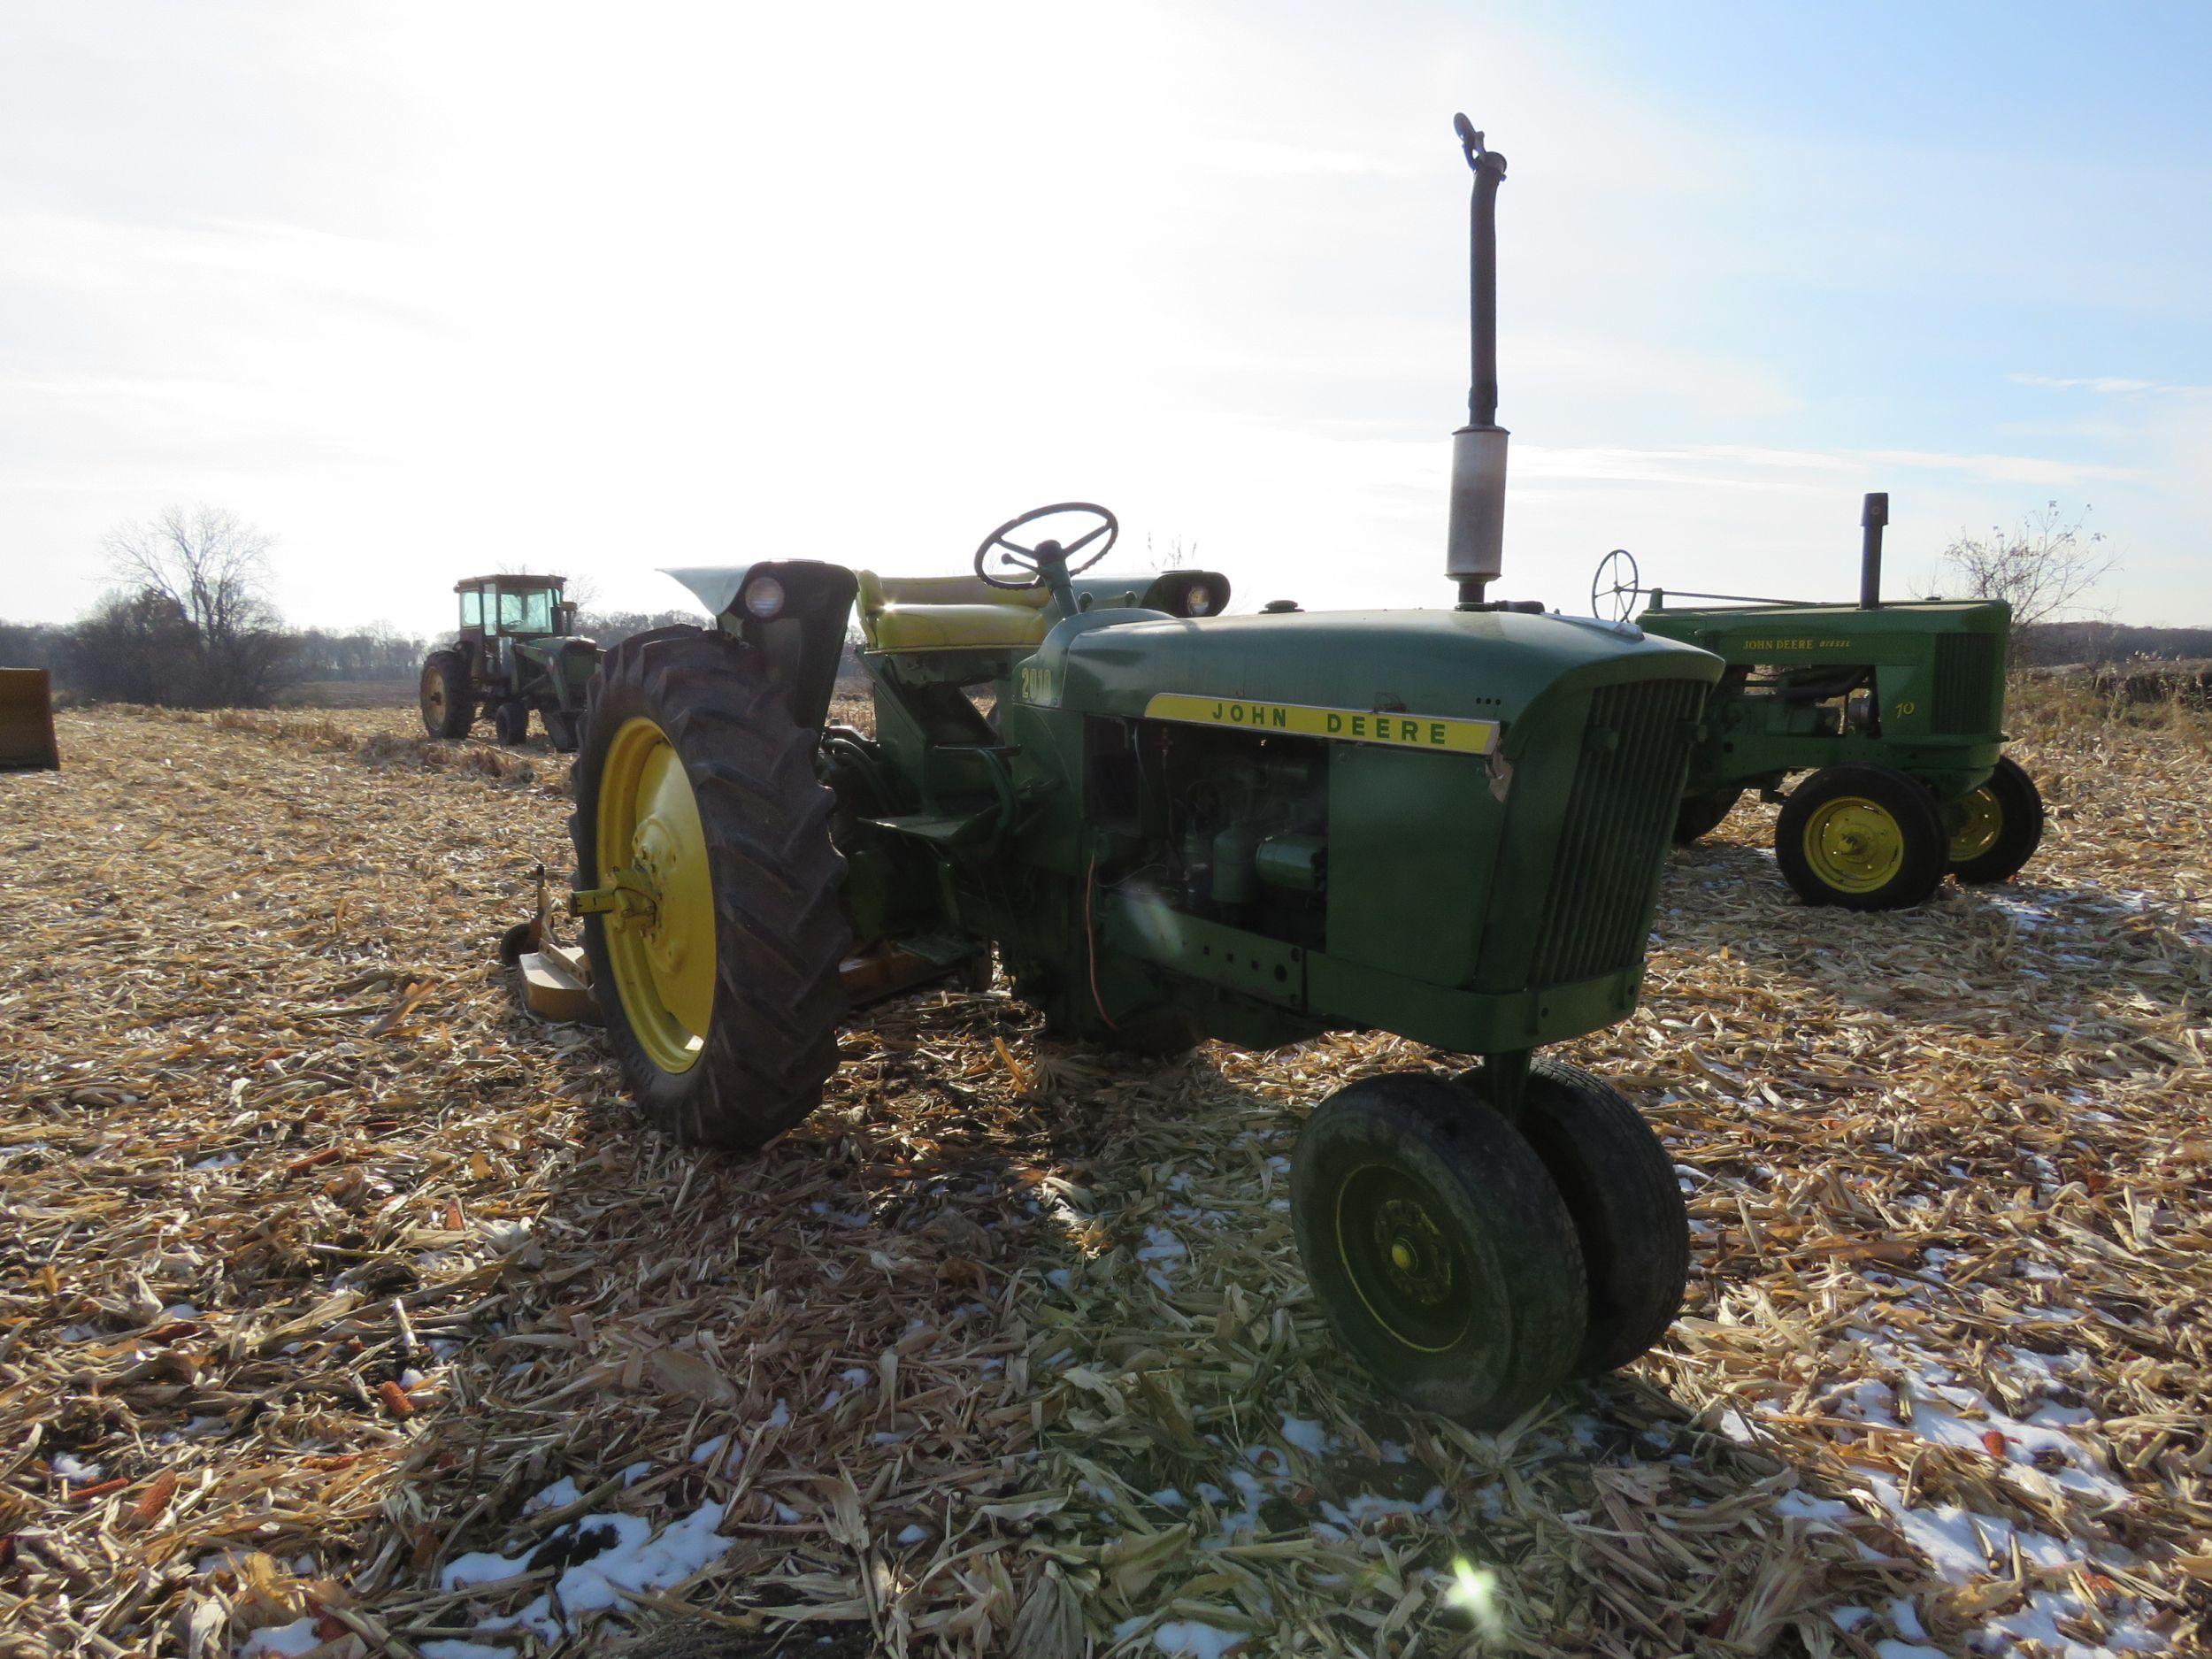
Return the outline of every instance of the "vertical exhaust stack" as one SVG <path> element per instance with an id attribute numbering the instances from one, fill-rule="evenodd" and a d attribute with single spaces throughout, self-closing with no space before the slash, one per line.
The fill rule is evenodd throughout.
<path id="1" fill-rule="evenodd" d="M 1500 575 L 1509 432 L 1497 426 L 1495 196 L 1506 172 L 1506 157 L 1484 147 L 1483 136 L 1462 112 L 1453 122 L 1474 178 L 1471 204 L 1471 314 L 1472 368 L 1467 425 L 1455 432 L 1448 541 L 1447 575 L 1458 584 L 1460 609 L 1472 609 L 1483 604 L 1486 585 Z"/>
<path id="2" fill-rule="evenodd" d="M 1880 584 L 1884 529 L 1888 518 L 1888 496 L 1886 492 L 1869 492 L 1863 497 L 1862 518 L 1863 537 L 1861 608 L 1870 611 L 1880 608 Z"/>

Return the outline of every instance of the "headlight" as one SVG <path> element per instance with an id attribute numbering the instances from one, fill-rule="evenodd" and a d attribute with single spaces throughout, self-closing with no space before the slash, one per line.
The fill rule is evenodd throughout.
<path id="1" fill-rule="evenodd" d="M 1194 617 L 1202 617 L 1211 613 L 1214 602 L 1210 588 L 1202 583 L 1194 583 L 1186 592 L 1186 614 Z"/>
<path id="2" fill-rule="evenodd" d="M 772 619 L 781 612 L 786 601 L 786 592 L 782 583 L 772 575 L 762 575 L 747 583 L 744 592 L 744 605 L 749 614 L 760 621 Z"/>

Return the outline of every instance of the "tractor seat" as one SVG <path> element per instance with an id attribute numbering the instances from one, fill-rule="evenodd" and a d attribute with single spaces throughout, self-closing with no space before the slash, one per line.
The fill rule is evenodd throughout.
<path id="1" fill-rule="evenodd" d="M 857 571 L 857 602 L 864 636 L 872 649 L 893 653 L 963 649 L 1029 651 L 1041 645 L 1049 627 L 1044 611 L 1051 600 L 1045 588 L 1013 590 L 996 588 L 973 576 L 884 579 L 869 571 Z"/>

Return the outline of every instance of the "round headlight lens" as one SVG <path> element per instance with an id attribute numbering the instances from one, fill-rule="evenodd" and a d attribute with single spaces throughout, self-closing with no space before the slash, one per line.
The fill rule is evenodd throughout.
<path id="1" fill-rule="evenodd" d="M 748 583 L 744 594 L 745 609 L 755 618 L 763 620 L 772 619 L 780 613 L 786 602 L 786 593 L 783 584 L 772 575 L 763 575 Z"/>
<path id="2" fill-rule="evenodd" d="M 1186 592 L 1186 614 L 1194 617 L 1202 617 L 1210 614 L 1215 603 L 1210 590 L 1205 584 L 1193 584 Z"/>

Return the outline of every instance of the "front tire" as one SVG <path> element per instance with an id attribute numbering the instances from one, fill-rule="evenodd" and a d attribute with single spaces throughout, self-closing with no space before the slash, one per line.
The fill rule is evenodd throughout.
<path id="1" fill-rule="evenodd" d="M 844 865 L 830 838 L 833 795 L 814 778 L 812 733 L 796 725 L 758 657 L 728 635 L 680 626 L 632 637 L 608 655 L 590 686 L 571 825 L 581 888 L 613 887 L 618 873 L 651 902 L 636 916 L 587 915 L 583 930 L 605 1026 L 630 1091 L 649 1120 L 684 1141 L 749 1150 L 765 1145 L 812 1112 L 837 1062 L 837 1031 L 849 1009 L 840 971 L 852 938 L 838 901 Z"/>
<path id="2" fill-rule="evenodd" d="M 1416 1406 L 1488 1428 L 1508 1424 L 1548 1394 L 1569 1375 L 1584 1338 L 1586 1292 L 1576 1230 L 1563 1198 L 1536 1152 L 1511 1125 L 1447 1079 L 1419 1073 L 1363 1078 L 1329 1097 L 1303 1127 L 1293 1163 L 1292 1215 L 1296 1241 L 1319 1308 L 1336 1334 L 1389 1391 Z"/>
<path id="3" fill-rule="evenodd" d="M 1676 845 L 1688 845 L 1695 842 L 1718 826 L 1732 811 L 1743 792 L 1738 788 L 1685 795 L 1678 806 L 1673 837 Z"/>
<path id="4" fill-rule="evenodd" d="M 473 722 L 474 703 L 467 657 L 460 650 L 447 649 L 432 652 L 424 662 L 419 679 L 419 710 L 426 731 L 431 737 L 457 740 L 465 736 Z"/>
<path id="5" fill-rule="evenodd" d="M 1531 1064 L 1519 1127 L 1555 1180 L 1572 1218 L 1588 1279 L 1588 1318 L 1571 1374 L 1590 1376 L 1620 1368 L 1660 1341 L 1679 1312 L 1685 1297 L 1689 1263 L 1688 1217 L 1671 1159 L 1655 1132 L 1626 1098 L 1598 1075 L 1570 1064 L 1542 1057 Z"/>
<path id="6" fill-rule="evenodd" d="M 526 741 L 529 719 L 529 710 L 527 704 L 513 702 L 508 702 L 498 704 L 494 716 L 495 731 L 498 742 L 509 747 L 519 746 Z"/>
<path id="7" fill-rule="evenodd" d="M 2002 757 L 1986 781 L 1965 798 L 1966 821 L 1949 842 L 1950 871 L 1962 885 L 1986 885 L 2008 881 L 2038 849 L 2045 824 L 2044 804 L 2032 778 L 2010 757 Z"/>
<path id="8" fill-rule="evenodd" d="M 1775 851 L 1784 876 L 1805 902 L 1870 911 L 1908 907 L 1924 901 L 1941 881 L 1947 866 L 1948 842 L 1934 798 L 1916 780 L 1891 768 L 1863 763 L 1846 763 L 1818 770 L 1790 794 L 1778 816 Z"/>
<path id="9" fill-rule="evenodd" d="M 578 716 L 556 707 L 541 710 L 541 718 L 552 747 L 558 752 L 573 753 L 578 749 L 580 739 Z"/>

